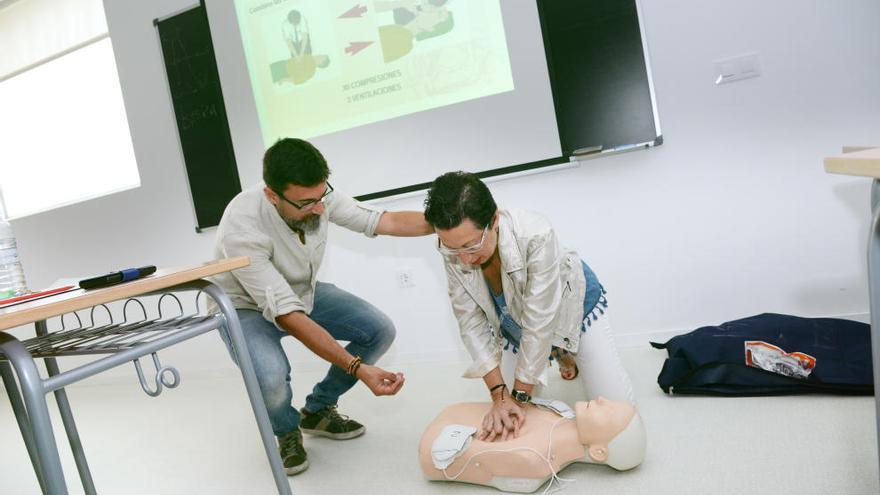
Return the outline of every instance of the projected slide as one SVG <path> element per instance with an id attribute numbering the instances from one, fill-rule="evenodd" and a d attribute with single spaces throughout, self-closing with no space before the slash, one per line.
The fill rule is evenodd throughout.
<path id="1" fill-rule="evenodd" d="M 310 138 L 358 126 L 508 91 L 514 89 L 499 0 L 234 0 L 264 141 L 267 146 L 282 136 Z"/>

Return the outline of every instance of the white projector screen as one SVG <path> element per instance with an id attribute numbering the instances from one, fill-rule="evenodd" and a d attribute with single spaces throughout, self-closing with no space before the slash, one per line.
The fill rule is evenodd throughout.
<path id="1" fill-rule="evenodd" d="M 333 186 L 355 197 L 428 182 L 448 170 L 482 171 L 561 157 L 561 150 L 537 6 L 533 1 L 451 0 L 233 0 L 264 147 L 281 137 L 299 137 L 311 141 L 325 154 L 331 168 Z M 238 164 L 241 169 L 259 167 L 258 157 Z M 254 177 L 254 170 L 239 170 L 242 177 Z"/>

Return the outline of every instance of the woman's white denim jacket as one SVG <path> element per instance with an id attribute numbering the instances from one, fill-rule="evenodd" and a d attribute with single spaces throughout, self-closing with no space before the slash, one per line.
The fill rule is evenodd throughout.
<path id="1" fill-rule="evenodd" d="M 539 214 L 524 210 L 499 208 L 499 224 L 498 247 L 501 260 L 501 275 L 503 291 L 510 314 L 523 330 L 514 378 L 529 384 L 543 383 L 542 375 L 548 363 L 551 345 L 575 351 L 579 342 L 584 315 L 585 278 L 580 258 L 575 251 L 561 247 L 549 221 Z M 479 266 L 467 265 L 455 256 L 444 256 L 450 300 L 459 325 L 462 340 L 474 362 L 462 376 L 469 378 L 480 378 L 500 364 L 502 338 L 500 332 L 500 322 L 486 281 Z"/>

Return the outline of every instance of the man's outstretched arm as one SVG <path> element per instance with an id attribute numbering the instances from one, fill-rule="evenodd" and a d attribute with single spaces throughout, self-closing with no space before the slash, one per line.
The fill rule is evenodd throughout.
<path id="1" fill-rule="evenodd" d="M 433 227 L 426 221 L 422 212 L 414 211 L 386 211 L 381 216 L 376 229 L 376 234 L 382 235 L 403 236 L 407 237 L 428 235 L 434 233 Z"/>

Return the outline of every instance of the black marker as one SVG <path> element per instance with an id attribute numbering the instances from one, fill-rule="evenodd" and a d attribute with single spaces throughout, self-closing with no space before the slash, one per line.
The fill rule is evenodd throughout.
<path id="1" fill-rule="evenodd" d="M 121 271 L 82 280 L 79 283 L 79 287 L 83 289 L 91 289 L 105 287 L 145 277 L 155 272 L 156 266 L 143 266 L 145 267 L 126 269 Z"/>

